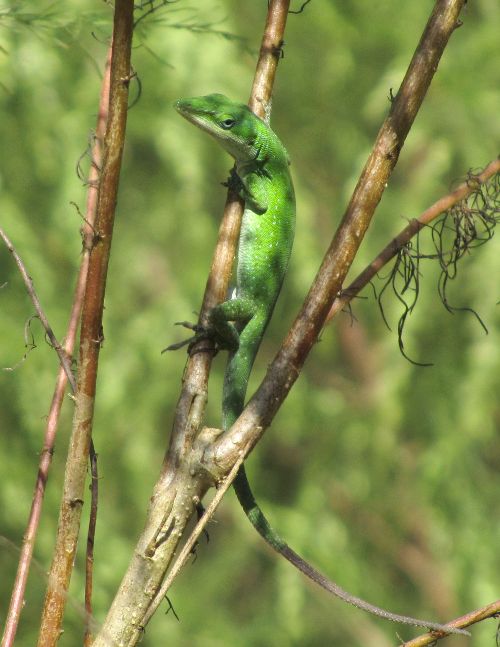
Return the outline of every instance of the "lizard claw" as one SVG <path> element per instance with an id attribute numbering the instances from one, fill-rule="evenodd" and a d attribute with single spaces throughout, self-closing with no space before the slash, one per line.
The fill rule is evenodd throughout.
<path id="1" fill-rule="evenodd" d="M 187 321 L 181 321 L 174 324 L 179 325 L 191 330 L 194 331 L 194 335 L 182 341 L 170 345 L 162 350 L 161 353 L 169 351 L 177 350 L 187 345 L 188 347 L 188 352 L 191 356 L 192 347 L 198 342 L 204 340 L 211 340 L 213 336 L 213 331 L 198 324 L 194 324 Z M 212 344 L 210 347 L 204 347 L 199 349 L 199 351 L 216 350 Z"/>
<path id="2" fill-rule="evenodd" d="M 167 351 L 177 350 L 188 344 L 192 341 L 192 338 L 191 338 L 170 345 L 165 348 L 161 351 L 161 355 Z"/>
<path id="3" fill-rule="evenodd" d="M 244 188 L 244 186 L 235 168 L 232 166 L 229 176 L 226 181 L 221 183 L 223 186 L 232 190 L 236 193 L 240 194 Z"/>
<path id="4" fill-rule="evenodd" d="M 175 325 L 178 326 L 182 326 L 188 329 L 192 330 L 197 333 L 202 332 L 203 328 L 197 324 L 193 324 L 192 322 L 186 321 L 178 321 L 180 322 L 175 322 L 174 326 Z"/>

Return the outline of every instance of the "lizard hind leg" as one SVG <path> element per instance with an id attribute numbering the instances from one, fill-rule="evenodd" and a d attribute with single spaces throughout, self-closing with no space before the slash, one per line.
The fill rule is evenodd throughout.
<path id="1" fill-rule="evenodd" d="M 205 340 L 214 342 L 217 350 L 227 350 L 234 353 L 239 348 L 239 332 L 252 317 L 254 312 L 254 305 L 252 299 L 242 298 L 235 298 L 224 302 L 214 307 L 209 314 L 209 325 L 205 326 L 187 321 L 176 322 L 176 325 L 182 326 L 194 332 L 192 336 L 179 342 L 172 344 L 165 348 L 161 352 L 177 350 L 187 345 L 189 354 L 192 347 L 200 341 Z"/>
<path id="2" fill-rule="evenodd" d="M 237 297 L 228 300 L 214 307 L 211 311 L 209 317 L 210 323 L 214 330 L 219 348 L 235 353 L 240 346 L 240 333 L 255 314 L 255 308 L 253 300 L 243 297 Z"/>

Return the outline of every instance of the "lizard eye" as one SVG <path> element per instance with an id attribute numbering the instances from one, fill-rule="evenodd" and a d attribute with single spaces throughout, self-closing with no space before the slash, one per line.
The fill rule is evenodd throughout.
<path id="1" fill-rule="evenodd" d="M 235 120 L 231 118 L 227 118 L 220 122 L 220 126 L 224 129 L 227 130 L 231 129 L 234 125 L 235 124 Z"/>

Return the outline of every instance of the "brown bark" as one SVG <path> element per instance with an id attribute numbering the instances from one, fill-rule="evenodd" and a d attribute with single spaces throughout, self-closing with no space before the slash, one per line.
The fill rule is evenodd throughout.
<path id="1" fill-rule="evenodd" d="M 107 272 L 110 253 L 127 116 L 128 90 L 130 79 L 130 61 L 133 21 L 133 2 L 129 0 L 117 0 L 115 7 L 111 69 L 109 115 L 104 144 L 103 164 L 100 177 L 95 232 L 92 243 L 81 323 L 78 375 L 73 425 L 68 452 L 56 542 L 43 611 L 38 643 L 39 647 L 55 645 L 60 635 L 67 593 L 77 546 L 91 438 L 99 353 L 103 337 L 102 321 Z"/>

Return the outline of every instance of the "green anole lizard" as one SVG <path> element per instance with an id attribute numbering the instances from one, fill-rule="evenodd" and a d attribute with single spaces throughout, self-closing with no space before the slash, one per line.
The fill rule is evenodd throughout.
<path id="1" fill-rule="evenodd" d="M 220 94 L 178 100 L 174 106 L 182 116 L 209 134 L 235 159 L 236 167 L 231 178 L 245 203 L 239 239 L 236 284 L 232 298 L 213 308 L 209 315 L 209 330 L 185 324 L 195 330 L 195 336 L 186 342 L 171 345 L 168 349 L 172 350 L 206 337 L 212 338 L 220 349 L 228 350 L 229 354 L 223 388 L 222 425 L 224 432 L 231 427 L 243 410 L 248 382 L 254 360 L 273 311 L 286 272 L 294 238 L 295 222 L 295 199 L 287 152 L 274 132 L 244 104 L 237 103 Z M 377 616 L 390 620 L 448 633 L 468 633 L 452 627 L 391 613 L 350 594 L 324 576 L 292 550 L 270 525 L 255 500 L 242 465 L 234 482 L 234 486 L 238 499 L 250 521 L 269 545 L 313 581 L 344 601 Z"/>

